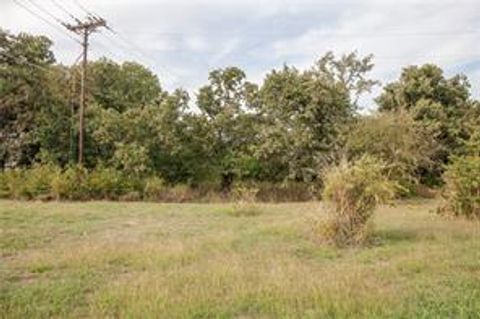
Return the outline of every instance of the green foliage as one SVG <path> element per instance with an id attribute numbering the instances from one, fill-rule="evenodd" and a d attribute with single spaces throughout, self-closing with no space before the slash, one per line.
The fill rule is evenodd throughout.
<path id="1" fill-rule="evenodd" d="M 206 145 L 208 154 L 206 159 L 217 178 L 221 179 L 221 186 L 225 191 L 229 191 L 234 177 L 243 173 L 237 163 L 246 158 L 252 153 L 249 147 L 255 139 L 257 128 L 255 124 L 256 116 L 254 112 L 254 98 L 257 93 L 257 87 L 253 84 L 246 81 L 246 74 L 236 66 L 212 71 L 209 76 L 209 84 L 200 88 L 197 98 L 197 105 L 201 112 L 201 119 L 207 128 L 205 138 L 210 144 Z"/>
<path id="2" fill-rule="evenodd" d="M 384 175 L 386 165 L 381 161 L 369 156 L 364 156 L 354 162 L 343 161 L 338 165 L 327 171 L 324 177 L 324 183 L 323 198 L 328 206 L 328 218 L 321 221 L 318 227 L 322 239 L 330 243 L 341 246 L 348 245 L 355 245 L 363 243 L 367 240 L 370 234 L 370 227 L 369 222 L 377 205 L 387 202 L 395 196 L 395 184 Z"/>
<path id="3" fill-rule="evenodd" d="M 420 175 L 422 169 L 428 169 L 433 163 L 433 156 L 438 148 L 434 136 L 421 125 L 413 119 L 411 115 L 404 111 L 396 111 L 394 112 L 384 112 L 377 115 L 359 119 L 350 129 L 347 133 L 345 147 L 348 157 L 355 159 L 368 154 L 376 157 L 382 160 L 386 165 L 386 174 L 390 179 L 398 182 L 401 187 L 400 194 L 405 195 L 411 195 L 415 190 L 421 176 Z"/>
<path id="4" fill-rule="evenodd" d="M 421 66 L 411 66 L 404 69 L 399 80 L 386 85 L 383 92 L 377 99 L 380 111 L 393 111 L 404 110 L 411 113 L 415 121 L 419 122 L 429 132 L 434 136 L 441 147 L 434 155 L 434 164 L 428 170 L 424 170 L 424 176 L 433 182 L 439 183 L 444 164 L 448 163 L 448 158 L 452 155 L 459 155 L 465 153 L 465 144 L 472 132 L 468 130 L 467 124 L 474 115 L 475 102 L 471 101 L 470 85 L 466 77 L 462 75 L 456 75 L 447 79 L 439 67 L 431 64 L 426 64 Z"/>
<path id="5" fill-rule="evenodd" d="M 62 172 L 58 173 L 55 177 L 52 182 L 52 193 L 55 198 L 60 199 L 77 200 L 88 199 L 88 188 L 87 186 L 88 170 L 81 166 L 75 165 L 74 166 L 70 166 Z"/>
<path id="6" fill-rule="evenodd" d="M 42 198 L 47 199 L 51 194 L 51 188 L 52 182 L 58 173 L 59 171 L 58 167 L 51 165 L 36 165 L 30 169 L 24 172 L 24 185 L 23 183 L 24 193 L 25 197 L 30 198 Z"/>
<path id="7" fill-rule="evenodd" d="M 92 96 L 94 101 L 106 109 L 111 108 L 121 112 L 134 108 L 139 108 L 156 102 L 162 92 L 158 79 L 152 72 L 140 64 L 132 62 L 126 62 L 119 64 L 105 58 L 90 63 L 89 70 L 91 77 Z"/>
<path id="8" fill-rule="evenodd" d="M 23 171 L 16 169 L 10 169 L 4 171 L 0 173 L 0 180 L 1 184 L 0 189 L 2 198 L 22 199 L 24 192 L 24 184 Z"/>
<path id="9" fill-rule="evenodd" d="M 86 182 L 86 188 L 88 191 L 88 198 L 97 199 L 116 199 L 123 194 L 133 191 L 127 181 L 127 179 L 121 171 L 115 169 L 98 166 L 93 170 L 89 173 Z"/>
<path id="10" fill-rule="evenodd" d="M 68 75 L 64 67 L 53 64 L 55 60 L 50 49 L 52 44 L 48 38 L 41 36 L 34 36 L 23 33 L 16 35 L 11 34 L 0 29 L 0 167 L 14 168 L 31 165 L 34 161 L 37 154 L 41 149 L 46 149 L 52 152 L 58 160 L 66 160 L 60 154 L 68 154 L 68 147 L 70 127 L 69 112 L 70 108 L 66 106 L 66 93 L 68 93 Z M 38 68 L 31 67 L 32 64 L 40 67 Z"/>
<path id="11" fill-rule="evenodd" d="M 17 169 L 4 171 L 0 173 L 0 197 L 6 198 L 23 199 L 49 199 L 51 192 L 51 185 L 59 171 L 59 169 L 52 165 L 38 165 L 38 164 L 27 170 L 21 170 Z"/>
<path id="12" fill-rule="evenodd" d="M 166 188 L 166 186 L 164 182 L 161 178 L 157 177 L 151 177 L 146 180 L 145 184 L 144 193 L 145 199 L 150 200 L 161 200 L 165 192 Z"/>
<path id="13" fill-rule="evenodd" d="M 445 185 L 442 194 L 443 200 L 443 204 L 438 210 L 439 213 L 452 216 L 459 216 L 469 218 L 480 218 L 480 156 L 471 156 L 455 157 L 452 162 L 448 165 L 444 175 Z"/>
<path id="14" fill-rule="evenodd" d="M 134 62 L 119 63 L 103 58 L 88 64 L 85 146 L 85 168 L 92 174 L 109 176 L 121 184 L 116 188 L 95 178 L 93 189 L 107 189 L 104 195 L 89 190 L 89 181 L 74 185 L 82 177 L 71 169 L 77 157 L 77 116 L 80 72 L 78 66 L 68 68 L 56 63 L 51 48 L 52 43 L 48 38 L 20 33 L 16 35 L 0 29 L 0 169 L 28 169 L 38 162 L 60 166 L 67 182 L 55 181 L 56 188 L 68 190 L 54 193 L 59 197 L 87 198 L 91 196 L 122 197 L 131 191 L 131 198 L 142 198 L 145 184 L 140 179 L 160 175 L 170 190 L 159 197 L 198 198 L 203 191 L 197 185 L 216 183 L 226 198 L 235 183 L 254 182 L 266 186 L 258 192 L 258 198 L 311 198 L 310 186 L 321 185 L 320 171 L 342 156 L 346 148 L 346 156 L 354 160 L 367 153 L 385 160 L 389 175 L 407 189 L 415 187 L 416 181 L 429 185 L 441 184 L 440 176 L 451 155 L 479 154 L 480 103 L 472 100 L 467 79 L 459 75 L 447 79 L 439 67 L 432 65 L 405 68 L 399 80 L 387 85 L 377 101 L 383 115 L 374 118 L 358 116 L 358 98 L 378 83 L 368 77 L 373 67 L 372 56 L 360 57 L 355 52 L 338 57 L 329 52 L 303 71 L 290 66 L 270 71 L 259 85 L 251 83 L 242 69 L 233 66 L 212 70 L 193 102 L 185 90 L 164 91 L 153 72 Z M 46 188 L 21 184 L 28 178 L 21 173 L 2 176 L 12 187 L 3 186 L 2 196 L 30 197 L 49 196 Z M 277 185 L 291 183 L 293 195 Z M 108 166 L 120 171 L 125 178 L 117 176 L 115 171 L 102 171 Z M 170 189 L 175 185 L 180 185 L 174 195 Z M 44 182 L 34 179 L 30 183 L 40 185 Z"/>
<path id="15" fill-rule="evenodd" d="M 259 138 L 260 142 L 256 150 L 256 154 L 264 163 L 272 178 L 276 178 L 310 182 L 318 177 L 317 173 L 320 168 L 330 161 L 330 157 L 337 149 L 340 140 L 339 136 L 344 126 L 349 123 L 356 111 L 356 100 L 358 96 L 367 91 L 374 85 L 375 81 L 368 80 L 366 76 L 373 66 L 370 56 L 365 58 L 359 58 L 355 53 L 337 58 L 331 53 L 327 53 L 324 57 L 320 58 L 310 69 L 301 72 L 295 68 L 286 66 L 280 71 L 274 70 L 267 75 L 259 93 L 259 105 L 263 123 Z"/>
<path id="16" fill-rule="evenodd" d="M 121 170 L 127 174 L 134 175 L 141 175 L 147 173 L 150 167 L 149 162 L 149 158 L 147 150 L 145 147 L 137 145 L 136 143 L 127 144 L 121 143 L 116 144 L 116 149 L 113 156 L 112 162 L 117 169 Z"/>

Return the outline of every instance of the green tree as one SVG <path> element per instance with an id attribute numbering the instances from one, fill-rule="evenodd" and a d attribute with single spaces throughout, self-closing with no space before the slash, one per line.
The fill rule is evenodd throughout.
<path id="1" fill-rule="evenodd" d="M 376 82 L 365 78 L 373 66 L 370 56 L 361 59 L 354 53 L 342 56 L 338 59 L 331 53 L 327 53 L 309 69 L 303 72 L 291 67 L 286 66 L 280 71 L 275 70 L 268 74 L 259 92 L 259 101 L 262 124 L 261 139 L 262 143 L 258 146 L 257 155 L 266 165 L 271 179 L 281 180 L 286 178 L 304 181 L 311 181 L 317 178 L 317 173 L 320 167 L 331 160 L 331 156 L 339 146 L 339 136 L 343 128 L 353 117 L 357 110 L 356 102 L 361 94 L 370 90 Z"/>
<path id="2" fill-rule="evenodd" d="M 89 81 L 90 93 L 94 102 L 105 108 L 113 108 L 120 112 L 123 112 L 131 108 L 144 106 L 157 102 L 162 92 L 157 76 L 141 65 L 134 62 L 126 62 L 119 64 L 105 58 L 89 63 Z"/>
<path id="3" fill-rule="evenodd" d="M 256 125 L 255 100 L 257 89 L 255 85 L 247 81 L 245 73 L 237 67 L 229 67 L 212 71 L 209 76 L 209 83 L 200 89 L 197 98 L 197 105 L 201 113 L 201 117 L 209 130 L 206 140 L 209 144 L 208 155 L 208 160 L 212 168 L 221 179 L 221 185 L 224 190 L 229 190 L 235 176 L 243 175 L 240 163 L 248 162 L 252 158 L 251 151 L 251 146 L 256 137 Z"/>
<path id="4" fill-rule="evenodd" d="M 411 66 L 404 69 L 401 75 L 400 79 L 387 85 L 380 96 L 376 99 L 380 111 L 405 110 L 411 112 L 415 120 L 421 122 L 437 139 L 442 148 L 435 156 L 436 166 L 427 175 L 439 179 L 443 165 L 448 161 L 448 157 L 452 154 L 462 154 L 465 150 L 465 144 L 471 135 L 465 124 L 474 106 L 470 93 L 470 85 L 465 75 L 456 75 L 450 78 L 445 77 L 441 68 L 432 64 L 426 64 L 421 66 Z"/>
<path id="5" fill-rule="evenodd" d="M 49 154 L 50 159 L 63 163 L 68 160 L 69 138 L 71 124 L 69 120 L 70 112 L 68 105 L 68 92 L 69 74 L 66 68 L 54 64 L 55 60 L 51 48 L 52 43 L 48 38 L 41 36 L 34 36 L 22 33 L 15 35 L 0 30 L 0 145 L 0 167 L 13 167 L 31 164 L 37 157 L 41 150 Z"/>

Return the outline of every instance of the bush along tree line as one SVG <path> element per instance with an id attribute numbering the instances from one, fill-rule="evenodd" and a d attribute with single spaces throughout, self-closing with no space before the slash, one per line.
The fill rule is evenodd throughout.
<path id="1" fill-rule="evenodd" d="M 268 73 L 261 84 L 250 83 L 241 68 L 229 67 L 213 70 L 193 98 L 182 88 L 169 93 L 161 87 L 158 79 L 150 70 L 134 62 L 118 63 L 104 58 L 88 63 L 85 161 L 82 167 L 76 166 L 78 123 L 79 68 L 58 64 L 51 50 L 52 43 L 47 37 L 10 33 L 0 29 L 0 195 L 4 197 L 79 199 L 104 198 L 183 200 L 228 196 L 237 185 L 254 185 L 256 198 L 270 200 L 302 200 L 311 198 L 323 188 L 325 168 L 345 160 L 354 163 L 368 155 L 382 162 L 382 174 L 396 182 L 399 196 L 411 196 L 423 188 L 447 185 L 443 196 L 476 197 L 478 210 L 478 182 L 472 181 L 468 190 L 453 190 L 454 179 L 479 177 L 475 166 L 479 156 L 480 106 L 471 96 L 469 82 L 463 74 L 448 78 L 439 67 L 431 64 L 404 67 L 398 80 L 386 85 L 375 101 L 379 109 L 374 114 L 362 115 L 357 102 L 360 96 L 379 84 L 368 76 L 374 66 L 372 56 L 360 57 L 355 52 L 338 57 L 329 52 L 304 71 L 287 65 Z"/>

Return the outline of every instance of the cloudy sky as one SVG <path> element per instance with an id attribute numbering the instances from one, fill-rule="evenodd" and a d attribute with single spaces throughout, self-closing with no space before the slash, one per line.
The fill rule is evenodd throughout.
<path id="1" fill-rule="evenodd" d="M 54 17 L 71 22 L 67 11 L 80 18 L 85 17 L 87 10 L 106 18 L 116 35 L 106 30 L 92 36 L 91 57 L 96 58 L 104 55 L 115 60 L 135 60 L 146 65 L 157 73 L 164 87 L 170 89 L 181 86 L 192 92 L 207 80 L 208 70 L 235 64 L 245 70 L 250 80 L 260 83 L 267 71 L 286 63 L 302 68 L 308 67 L 317 58 L 330 50 L 338 54 L 356 50 L 360 55 L 374 53 L 376 66 L 371 76 L 385 83 L 398 77 L 402 66 L 432 62 L 440 65 L 448 75 L 462 72 L 470 78 L 473 95 L 480 98 L 480 0 L 252 0 L 0 0 L 0 26 L 14 32 L 23 31 L 47 35 L 55 41 L 54 50 L 59 62 L 72 63 L 80 53 L 80 46 L 65 34 Z M 21 5 L 54 24 L 55 28 L 26 10 Z M 365 97 L 362 103 L 367 107 L 372 108 L 371 97 Z"/>

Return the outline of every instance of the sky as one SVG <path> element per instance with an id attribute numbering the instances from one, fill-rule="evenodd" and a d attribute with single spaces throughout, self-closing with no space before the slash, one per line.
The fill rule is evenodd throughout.
<path id="1" fill-rule="evenodd" d="M 339 55 L 355 51 L 361 56 L 373 53 L 375 66 L 370 76 L 384 84 L 399 78 L 403 66 L 435 63 L 443 68 L 448 77 L 461 72 L 470 79 L 473 97 L 480 98 L 480 0 L 269 0 L 15 0 L 0 0 L 0 27 L 15 33 L 22 31 L 46 35 L 54 41 L 53 49 L 58 61 L 67 64 L 73 63 L 81 52 L 81 48 L 55 18 L 67 22 L 73 22 L 67 11 L 77 18 L 84 18 L 89 11 L 105 18 L 115 34 L 105 29 L 91 36 L 90 59 L 105 56 L 117 61 L 134 60 L 147 66 L 157 74 L 163 87 L 170 90 L 181 86 L 194 95 L 197 89 L 208 80 L 208 72 L 216 68 L 236 65 L 246 71 L 249 80 L 260 84 L 269 71 L 287 64 L 303 70 L 328 51 Z M 361 99 L 362 107 L 372 110 L 376 107 L 372 99 L 382 89 L 378 86 L 374 91 Z M 40 15 L 54 26 L 35 16 Z M 26 11 L 21 4 L 36 14 Z"/>

